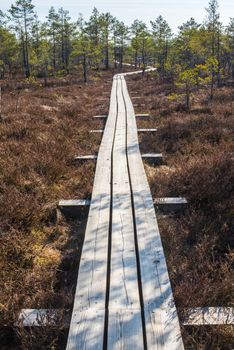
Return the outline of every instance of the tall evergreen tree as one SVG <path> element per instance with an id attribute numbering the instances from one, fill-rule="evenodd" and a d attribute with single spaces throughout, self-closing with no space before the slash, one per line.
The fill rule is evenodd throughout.
<path id="1" fill-rule="evenodd" d="M 32 0 L 17 0 L 14 5 L 11 5 L 11 9 L 9 10 L 12 19 L 15 24 L 14 27 L 18 34 L 20 38 L 23 58 L 23 65 L 26 77 L 30 77 L 29 51 L 29 41 L 30 33 L 32 25 L 34 18 L 34 5 L 32 4 Z"/>
<path id="2" fill-rule="evenodd" d="M 110 46 L 111 32 L 112 34 L 115 19 L 114 18 L 110 13 L 105 13 L 100 15 L 100 23 L 102 35 L 102 40 L 104 53 L 105 59 L 104 57 L 105 67 L 107 69 L 109 69 L 109 54 Z"/>
<path id="3" fill-rule="evenodd" d="M 158 63 L 159 71 L 164 71 L 164 67 L 166 62 L 167 62 L 168 55 L 169 41 L 172 35 L 171 29 L 165 19 L 161 16 L 160 16 L 153 22 L 151 21 L 152 30 L 153 36 L 155 42 L 156 50 L 156 55 Z"/>
<path id="4" fill-rule="evenodd" d="M 117 67 L 117 62 L 119 62 L 120 69 L 123 65 L 123 60 L 124 52 L 126 45 L 126 41 L 128 38 L 129 29 L 124 23 L 117 20 L 116 19 L 114 26 L 114 59 L 115 67 Z"/>
<path id="5" fill-rule="evenodd" d="M 218 4 L 217 0 L 210 0 L 209 5 L 209 6 L 206 10 L 208 14 L 207 22 L 207 26 L 208 32 L 210 35 L 211 52 L 211 56 L 212 60 L 213 60 L 219 59 L 220 54 L 219 49 L 220 51 L 220 23 L 219 21 L 220 15 L 218 11 Z M 212 72 L 211 87 L 211 99 L 213 99 L 213 93 L 215 77 L 215 71 L 213 68 Z M 217 73 L 218 75 L 218 79 L 219 81 L 220 71 L 220 63 L 218 60 L 218 64 L 219 68 Z"/>
<path id="6" fill-rule="evenodd" d="M 57 66 L 57 48 L 58 38 L 59 20 L 59 16 L 54 7 L 50 7 L 49 12 L 47 18 L 47 24 L 46 22 L 47 28 L 47 34 L 51 43 L 52 47 L 51 49 L 52 53 L 52 62 L 53 70 L 55 73 Z"/>
<path id="7" fill-rule="evenodd" d="M 134 61 L 135 67 L 136 69 L 139 62 L 139 58 L 141 45 L 141 41 L 142 33 L 146 31 L 147 27 L 146 28 L 146 24 L 141 21 L 137 20 L 135 20 L 132 25 L 131 27 L 132 39 L 131 44 L 134 51 Z"/>
<path id="8" fill-rule="evenodd" d="M 226 30 L 227 38 L 227 43 L 228 57 L 229 69 L 229 73 L 231 70 L 231 75 L 234 80 L 234 17 L 232 18 L 231 18 Z"/>

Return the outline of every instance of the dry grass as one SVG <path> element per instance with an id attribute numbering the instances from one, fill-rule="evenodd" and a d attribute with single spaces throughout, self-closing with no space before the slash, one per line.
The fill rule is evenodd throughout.
<path id="1" fill-rule="evenodd" d="M 145 109 L 138 107 L 137 112 L 147 112 L 151 114 L 151 127 L 159 126 L 159 130 L 156 135 L 141 137 L 141 149 L 145 152 L 163 152 L 165 159 L 165 164 L 158 168 L 146 166 L 146 170 L 152 191 L 154 197 L 169 196 L 185 196 L 189 202 L 189 206 L 184 215 L 158 219 L 175 299 L 182 318 L 184 308 L 200 306 L 233 306 L 234 300 L 233 277 L 233 233 L 234 193 L 233 189 L 234 179 L 233 153 L 234 99 L 233 89 L 225 87 L 216 91 L 215 97 L 212 103 L 207 100 L 207 94 L 203 91 L 199 91 L 194 95 L 193 110 L 189 113 L 183 110 L 183 101 L 171 101 L 168 97 L 173 90 L 167 85 L 158 84 L 154 77 L 149 77 L 142 83 L 142 78 L 136 77 L 128 83 L 132 96 L 140 95 L 145 103 Z M 188 349 L 232 349 L 234 345 L 233 328 L 229 327 L 190 327 L 183 330 L 186 347 Z M 146 122 L 139 121 L 139 127 L 145 126 Z"/>
<path id="2" fill-rule="evenodd" d="M 91 117 L 98 114 L 107 114 L 109 106 L 109 99 L 105 92 L 110 92 L 112 76 L 112 72 L 106 73 L 95 73 L 90 82 L 86 85 L 68 77 L 62 81 L 51 81 L 50 87 L 45 88 L 36 83 L 29 85 L 22 82 L 3 82 L 3 113 L 7 118 L 0 122 L 0 197 L 1 201 L 0 212 L 0 292 L 0 348 L 35 349 L 54 349 L 59 347 L 63 333 L 52 329 L 45 337 L 46 331 L 31 333 L 22 329 L 16 330 L 13 325 L 21 308 L 54 308 L 71 309 L 85 225 L 85 221 L 66 222 L 57 220 L 57 203 L 59 199 L 87 198 L 91 196 L 95 165 L 90 163 L 78 166 L 73 161 L 75 155 L 92 154 L 98 151 L 100 136 L 89 135 L 89 129 L 101 126 Z"/>
<path id="3" fill-rule="evenodd" d="M 8 117 L 0 123 L 0 199 L 3 204 L 0 208 L 0 349 L 64 349 L 67 334 L 62 325 L 57 329 L 24 330 L 15 328 L 14 323 L 21 308 L 71 308 L 85 227 L 85 220 L 67 222 L 57 219 L 56 206 L 59 199 L 86 198 L 91 196 L 95 165 L 88 163 L 78 166 L 72 161 L 75 155 L 97 153 L 100 136 L 90 135 L 88 130 L 102 127 L 102 122 L 92 120 L 92 115 L 107 114 L 109 103 L 106 93 L 110 93 L 112 72 L 97 73 L 87 85 L 83 84 L 75 77 L 51 80 L 45 89 L 37 83 L 31 86 L 22 82 L 5 82 L 3 91 L 4 115 Z M 227 87 L 216 91 L 214 103 L 209 103 L 203 90 L 194 96 L 193 110 L 189 113 L 184 112 L 182 101 L 169 101 L 168 96 L 172 90 L 170 85 L 157 84 L 154 77 L 142 78 L 128 78 L 132 96 L 141 96 L 142 100 L 136 99 L 136 112 L 149 112 L 153 117 L 151 121 L 139 121 L 139 127 L 160 127 L 157 135 L 141 136 L 141 149 L 146 152 L 163 151 L 166 161 L 160 168 L 145 167 L 154 197 L 184 195 L 189 199 L 189 207 L 183 215 L 159 220 L 160 227 L 175 298 L 181 318 L 183 307 L 233 305 L 232 267 L 233 259 L 233 220 L 233 146 L 232 139 L 233 117 L 233 91 Z M 228 327 L 183 328 L 186 349 L 233 349 L 233 329 Z"/>

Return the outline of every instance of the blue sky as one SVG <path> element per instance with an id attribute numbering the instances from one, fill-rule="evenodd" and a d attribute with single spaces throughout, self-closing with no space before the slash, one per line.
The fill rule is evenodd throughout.
<path id="1" fill-rule="evenodd" d="M 148 23 L 156 18 L 160 14 L 166 19 L 174 31 L 176 31 L 178 26 L 187 21 L 190 17 L 194 17 L 199 23 L 206 17 L 206 13 L 205 9 L 208 5 L 208 0 L 143 0 L 78 0 L 33 0 L 40 19 L 44 19 L 50 6 L 54 6 L 56 8 L 62 7 L 65 9 L 69 10 L 72 19 L 77 19 L 79 12 L 84 15 L 85 19 L 89 17 L 94 6 L 96 6 L 100 12 L 110 12 L 120 20 L 124 21 L 128 25 L 132 23 L 135 18 L 140 19 Z M 229 22 L 229 18 L 234 16 L 234 0 L 219 0 L 219 9 L 222 21 L 225 25 Z M 6 11 L 14 1 L 10 0 L 0 0 L 0 9 Z"/>

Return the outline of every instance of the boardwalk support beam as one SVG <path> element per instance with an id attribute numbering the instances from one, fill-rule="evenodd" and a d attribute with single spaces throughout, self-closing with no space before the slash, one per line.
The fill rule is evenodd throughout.
<path id="1" fill-rule="evenodd" d="M 182 322 L 184 326 L 192 326 L 227 325 L 234 325 L 234 307 L 197 307 L 195 308 L 189 308 L 183 311 L 184 316 Z M 61 321 L 64 328 L 69 328 L 69 317 L 68 317 L 70 310 L 54 309 L 22 309 L 20 313 L 17 321 L 14 326 L 32 327 L 49 326 L 58 326 Z"/>
<path id="2" fill-rule="evenodd" d="M 83 215 L 87 215 L 91 201 L 87 199 L 83 200 L 60 200 L 58 204 L 58 208 L 63 215 L 67 218 L 71 218 L 75 219 L 82 216 Z"/>
<path id="3" fill-rule="evenodd" d="M 81 162 L 85 162 L 91 160 L 92 160 L 96 161 L 98 157 L 97 155 L 87 155 L 85 156 L 77 156 L 73 159 L 76 161 Z"/>
<path id="4" fill-rule="evenodd" d="M 142 154 L 142 159 L 148 163 L 152 165 L 161 165 L 163 162 L 163 155 L 160 153 L 153 153 L 151 154 Z"/>
<path id="5" fill-rule="evenodd" d="M 138 131 L 140 133 L 153 133 L 158 131 L 158 129 L 156 128 L 139 128 Z M 90 133 L 104 133 L 104 129 L 98 129 L 96 130 L 90 130 Z"/>
<path id="6" fill-rule="evenodd" d="M 99 133 L 99 134 L 104 132 L 104 129 L 98 129 L 96 130 L 90 130 L 90 133 Z"/>
<path id="7" fill-rule="evenodd" d="M 87 199 L 83 199 L 85 200 L 60 200 L 58 204 L 58 208 L 65 217 L 70 218 L 76 218 L 80 217 L 80 215 L 89 213 L 88 212 L 88 210 L 91 203 L 91 200 Z M 156 210 L 160 211 L 166 214 L 168 213 L 175 212 L 180 212 L 186 209 L 188 204 L 188 203 L 186 199 L 182 197 L 175 197 L 171 198 L 165 197 L 167 198 L 156 198 L 153 200 L 154 204 Z"/>
<path id="8" fill-rule="evenodd" d="M 153 133 L 158 131 L 158 129 L 157 128 L 145 129 L 141 128 L 143 129 L 138 129 L 138 133 Z"/>
<path id="9" fill-rule="evenodd" d="M 98 116 L 93 116 L 94 119 L 105 119 L 109 116 L 105 115 L 96 115 Z"/>
<path id="10" fill-rule="evenodd" d="M 164 198 L 158 198 L 154 199 L 154 205 L 156 209 L 157 210 L 163 212 L 163 213 L 180 212 L 186 209 L 188 204 L 186 198 L 178 197 L 166 197 Z"/>

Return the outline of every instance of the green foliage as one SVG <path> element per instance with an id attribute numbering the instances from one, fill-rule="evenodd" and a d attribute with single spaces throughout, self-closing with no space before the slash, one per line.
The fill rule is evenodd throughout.
<path id="1" fill-rule="evenodd" d="M 144 70 L 149 65 L 157 67 L 158 77 L 177 84 L 193 85 L 195 80 L 197 85 L 209 82 L 212 86 L 212 91 L 215 83 L 220 84 L 221 78 L 227 75 L 234 77 L 234 18 L 230 19 L 230 23 L 224 31 L 219 19 L 218 5 L 216 0 L 210 0 L 207 10 L 208 15 L 204 24 L 197 23 L 192 17 L 180 26 L 178 34 L 174 37 L 167 22 L 161 15 L 151 22 L 150 30 L 143 21 L 135 20 L 129 28 L 109 13 L 100 13 L 95 7 L 88 21 L 84 21 L 81 15 L 76 22 L 72 22 L 68 11 L 62 8 L 58 9 L 50 8 L 45 23 L 41 23 L 34 11 L 32 0 L 16 0 L 9 10 L 10 19 L 0 11 L 0 43 L 1 77 L 5 74 L 12 74 L 13 68 L 18 72 L 20 60 L 26 77 L 33 75 L 42 76 L 67 74 L 74 69 L 82 70 L 86 81 L 89 69 L 97 70 L 102 67 L 109 68 L 111 64 L 122 68 L 123 62 L 134 62 L 136 67 L 140 67 Z M 196 66 L 200 66 L 200 71 L 195 78 Z M 206 69 L 201 67 L 206 64 Z M 15 33 L 11 32 L 13 27 Z"/>

